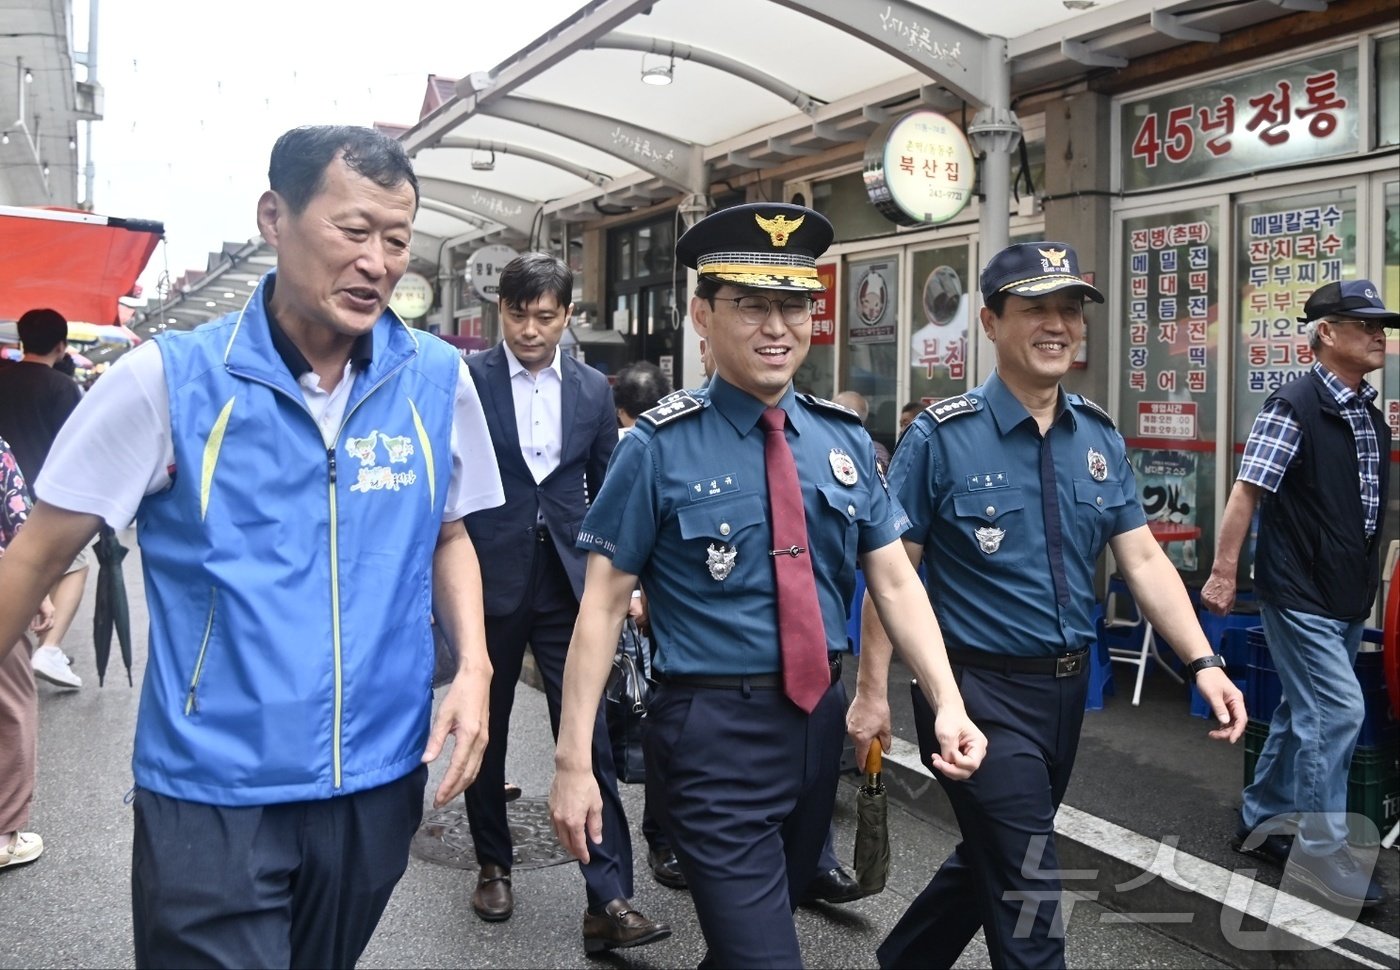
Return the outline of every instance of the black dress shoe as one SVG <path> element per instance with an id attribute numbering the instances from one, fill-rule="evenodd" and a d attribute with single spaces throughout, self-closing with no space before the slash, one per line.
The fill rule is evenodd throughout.
<path id="1" fill-rule="evenodd" d="M 1291 837 L 1279 829 L 1266 826 L 1260 826 L 1252 830 L 1244 824 L 1242 815 L 1238 817 L 1236 837 L 1231 841 L 1232 848 L 1236 851 L 1283 867 L 1288 859 L 1292 846 Z"/>
<path id="2" fill-rule="evenodd" d="M 478 879 L 477 885 L 471 899 L 472 908 L 482 920 L 489 922 L 499 922 L 509 919 L 513 911 L 513 895 L 510 871 L 504 867 L 494 864 L 483 864 Z"/>
<path id="3" fill-rule="evenodd" d="M 652 921 L 634 909 L 629 901 L 624 898 L 618 898 L 609 902 L 601 914 L 585 911 L 582 930 L 585 952 L 590 954 L 608 950 L 641 946 L 669 938 L 672 931 L 668 924 Z"/>
<path id="4" fill-rule="evenodd" d="M 818 875 L 808 886 L 802 902 L 808 903 L 819 901 L 830 903 L 845 903 L 861 898 L 865 894 L 855 879 L 842 868 L 838 866 Z"/>
<path id="5" fill-rule="evenodd" d="M 657 882 L 669 888 L 684 890 L 688 888 L 686 880 L 680 868 L 674 851 L 668 848 L 649 850 L 648 860 L 654 877 Z"/>

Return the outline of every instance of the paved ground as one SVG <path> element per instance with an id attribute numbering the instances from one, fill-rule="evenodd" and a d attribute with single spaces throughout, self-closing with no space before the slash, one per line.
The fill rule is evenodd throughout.
<path id="1" fill-rule="evenodd" d="M 0 967 L 123 967 L 131 965 L 128 876 L 130 847 L 129 757 L 144 654 L 145 616 L 136 551 L 125 564 L 138 634 L 135 690 L 127 686 L 118 660 L 109 671 L 106 687 L 98 688 L 89 636 L 91 591 L 66 644 L 86 685 L 75 693 L 41 687 L 40 777 L 31 827 L 43 835 L 48 849 L 38 863 L 0 873 L 0 911 L 8 914 L 5 946 L 0 946 Z M 668 941 L 597 962 L 584 958 L 579 933 L 583 904 L 582 881 L 571 863 L 516 871 L 516 915 L 504 924 L 484 924 L 473 915 L 467 902 L 474 874 L 414 858 L 363 960 L 365 967 L 565 967 L 604 963 L 640 967 L 693 967 L 704 953 L 687 894 L 659 887 L 640 865 L 635 901 L 646 913 L 672 923 L 676 934 Z M 873 967 L 873 950 L 956 841 L 950 829 L 911 815 L 895 804 L 891 810 L 894 861 L 889 886 L 883 894 L 845 906 L 804 909 L 797 914 L 806 962 L 813 967 Z M 1089 902 L 1075 899 L 1068 939 L 1068 962 L 1075 967 L 1218 967 L 1226 964 Z M 526 830 L 548 788 L 552 763 L 547 713 L 540 693 L 521 685 L 513 717 L 509 776 L 525 789 L 514 818 Z M 1117 787 L 1149 792 L 1179 779 L 1153 774 L 1159 760 L 1151 748 L 1128 750 L 1118 763 L 1134 765 L 1132 775 L 1118 775 Z M 838 852 L 848 859 L 854 830 L 854 786 L 843 783 L 837 810 Z M 1085 741 L 1102 747 L 1088 762 L 1130 745 L 1126 738 L 1097 738 L 1092 717 Z M 636 846 L 644 846 L 637 828 L 642 790 L 633 785 L 624 790 Z M 969 948 L 958 966 L 987 967 L 989 955 L 979 941 Z M 1128 709 L 1134 719 L 1150 724 L 1151 711 Z M 1105 792 L 1085 790 L 1086 800 L 1106 797 Z"/>

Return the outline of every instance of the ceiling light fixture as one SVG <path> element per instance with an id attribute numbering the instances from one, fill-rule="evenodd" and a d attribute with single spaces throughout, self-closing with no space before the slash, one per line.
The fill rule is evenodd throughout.
<path id="1" fill-rule="evenodd" d="M 77 146 L 76 138 L 70 136 L 68 146 L 70 150 L 76 150 Z"/>
<path id="2" fill-rule="evenodd" d="M 494 170 L 495 160 L 495 151 L 490 151 L 488 156 L 484 156 L 474 151 L 471 156 L 470 163 L 471 169 L 477 171 L 490 171 Z"/>
<path id="3" fill-rule="evenodd" d="M 10 132 L 6 131 L 0 134 L 0 144 L 7 145 L 10 143 L 10 138 L 9 133 Z"/>
<path id="4" fill-rule="evenodd" d="M 50 167 L 46 162 L 42 167 L 42 174 L 46 177 L 48 177 L 50 173 Z"/>
<path id="5" fill-rule="evenodd" d="M 641 73 L 641 79 L 643 83 L 655 86 L 663 86 L 671 84 L 673 80 L 674 56 L 671 56 L 667 64 L 656 64 L 648 67 L 646 63 L 646 54 L 643 54 L 643 67 Z"/>
<path id="6" fill-rule="evenodd" d="M 33 80 L 33 75 L 32 70 L 26 68 L 24 74 L 24 81 L 28 84 L 32 84 Z"/>

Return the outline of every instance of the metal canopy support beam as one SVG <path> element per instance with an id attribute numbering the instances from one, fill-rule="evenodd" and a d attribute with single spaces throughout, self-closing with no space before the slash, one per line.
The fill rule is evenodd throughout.
<path id="1" fill-rule="evenodd" d="M 504 142 L 489 141 L 456 137 L 445 137 L 435 147 L 437 149 L 464 149 L 509 154 L 531 159 L 573 174 L 597 186 L 601 186 L 609 180 L 607 176 L 566 159 L 527 147 Z"/>
<path id="2" fill-rule="evenodd" d="M 1128 66 L 1128 60 L 1122 57 L 1105 53 L 1091 48 L 1084 42 L 1066 38 L 1061 40 L 1060 48 L 1064 57 L 1083 65 L 1090 67 L 1122 68 Z"/>
<path id="3" fill-rule="evenodd" d="M 460 182 L 434 178 L 419 179 L 421 196 L 454 206 L 486 217 L 525 235 L 529 234 L 540 206 L 538 202 Z"/>
<path id="4" fill-rule="evenodd" d="M 656 0 L 600 0 L 582 15 L 563 23 L 557 32 L 532 44 L 511 63 L 501 65 L 485 80 L 486 86 L 481 90 L 472 90 L 472 74 L 459 81 L 458 94 L 401 136 L 400 140 L 410 155 L 435 143 L 481 109 L 486 103 L 504 96 L 573 54 L 577 50 L 650 8 Z"/>
<path id="5" fill-rule="evenodd" d="M 834 122 L 829 121 L 813 122 L 811 128 L 813 135 L 824 140 L 839 143 L 845 143 L 862 140 L 863 136 L 858 133 L 838 128 Z"/>
<path id="6" fill-rule="evenodd" d="M 1326 10 L 1328 5 L 1328 0 L 1267 0 L 1282 9 L 1299 11 L 1318 12 Z"/>
<path id="7" fill-rule="evenodd" d="M 411 257 L 437 267 L 442 239 L 420 231 L 415 231 L 412 237 L 410 248 Z"/>
<path id="8" fill-rule="evenodd" d="M 766 167 L 766 163 L 758 161 L 741 152 L 736 151 L 732 151 L 727 154 L 726 159 L 728 163 L 739 167 L 758 170 Z"/>
<path id="9" fill-rule="evenodd" d="M 1221 35 L 1217 32 L 1190 26 L 1184 23 L 1181 16 L 1155 9 L 1151 11 L 1149 21 L 1153 29 L 1166 36 L 1183 41 L 1195 41 L 1209 43 L 1218 43 Z"/>
<path id="10" fill-rule="evenodd" d="M 975 150 L 982 154 L 979 173 L 982 193 L 979 210 L 979 251 L 983 263 L 1009 244 L 1011 158 L 1021 139 L 1021 129 L 1015 114 L 1009 109 L 1010 87 L 1009 70 L 998 74 L 988 72 L 993 84 L 987 93 L 993 107 L 984 108 L 975 115 L 968 129 L 968 136 Z M 994 350 L 980 328 L 976 328 L 978 343 L 977 369 L 979 382 L 989 374 L 995 359 Z M 994 44 L 1000 47 L 994 56 L 1005 64 L 1006 40 L 993 37 Z"/>
<path id="11" fill-rule="evenodd" d="M 768 138 L 767 143 L 768 150 L 778 154 L 797 157 L 810 155 L 818 153 L 821 149 L 811 146 L 797 146 L 792 144 L 790 138 Z"/>
<path id="12" fill-rule="evenodd" d="M 993 59 L 988 37 L 953 20 L 904 0 L 770 0 L 777 4 L 808 15 L 876 47 L 945 85 L 964 100 L 980 105 L 988 105 L 988 72 L 1008 70 L 1004 58 L 999 61 Z"/>
<path id="13" fill-rule="evenodd" d="M 427 209 L 468 223 L 478 228 L 484 229 L 498 227 L 500 223 L 460 207 L 446 203 L 439 199 L 423 198 L 420 202 L 420 209 Z"/>
<path id="14" fill-rule="evenodd" d="M 701 155 L 699 146 L 661 133 L 640 128 L 620 120 L 554 103 L 511 96 L 495 100 L 482 107 L 482 113 L 553 132 L 622 159 L 684 191 L 691 192 L 704 191 L 705 186 L 697 184 Z"/>
<path id="15" fill-rule="evenodd" d="M 811 114 L 823 104 L 820 100 L 773 76 L 741 62 L 717 53 L 668 40 L 612 32 L 598 39 L 591 46 L 598 49 L 629 50 L 682 60 L 690 60 L 736 76 L 773 93 L 807 114 Z"/>

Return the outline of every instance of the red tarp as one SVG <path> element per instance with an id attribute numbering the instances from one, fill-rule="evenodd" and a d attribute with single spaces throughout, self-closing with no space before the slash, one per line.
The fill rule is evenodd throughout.
<path id="1" fill-rule="evenodd" d="M 118 322 L 118 298 L 129 293 L 164 233 L 162 223 L 121 219 L 62 209 L 0 206 L 0 319 L 14 320 L 33 307 L 51 307 L 70 320 L 112 325 Z"/>

